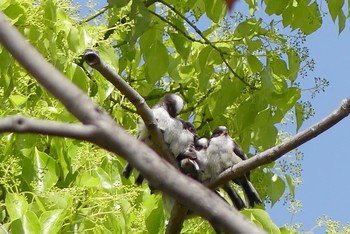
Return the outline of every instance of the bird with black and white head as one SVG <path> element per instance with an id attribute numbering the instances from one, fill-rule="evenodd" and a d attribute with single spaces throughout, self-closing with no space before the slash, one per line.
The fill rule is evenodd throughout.
<path id="1" fill-rule="evenodd" d="M 184 102 L 182 98 L 175 94 L 166 94 L 152 109 L 152 111 L 158 127 L 162 133 L 164 139 L 164 133 L 170 142 L 172 140 L 176 137 L 176 133 L 170 133 L 173 132 L 178 132 L 181 130 L 171 130 L 175 127 L 181 129 L 183 124 L 176 124 L 174 121 L 175 117 L 180 113 L 184 106 Z M 140 118 L 138 125 L 138 133 L 137 138 L 152 147 L 153 143 L 151 136 L 143 120 Z M 132 165 L 128 163 L 123 169 L 122 174 L 127 178 L 129 178 L 133 169 Z"/>
<path id="2" fill-rule="evenodd" d="M 235 140 L 230 137 L 228 130 L 225 126 L 220 126 L 214 130 L 210 138 L 209 145 L 207 150 L 208 158 L 208 167 L 213 179 L 217 178 L 218 175 L 226 169 L 242 161 L 248 159 L 241 148 Z M 261 198 L 252 184 L 249 180 L 246 174 L 233 179 L 234 182 L 241 186 L 244 193 L 247 199 L 248 205 L 249 207 L 253 207 L 255 203 L 262 203 Z"/>
<path id="3" fill-rule="evenodd" d="M 216 174 L 212 174 L 209 165 L 210 162 L 208 152 L 207 150 L 209 146 L 209 139 L 204 137 L 198 139 L 195 143 L 193 147 L 189 148 L 184 154 L 184 158 L 181 162 L 181 169 L 187 174 L 201 182 L 209 182 L 212 178 L 216 176 Z M 229 182 L 226 182 L 222 187 L 229 197 L 235 207 L 239 210 L 245 208 L 245 203 L 237 192 L 233 188 Z M 199 165 L 196 167 L 194 166 Z"/>

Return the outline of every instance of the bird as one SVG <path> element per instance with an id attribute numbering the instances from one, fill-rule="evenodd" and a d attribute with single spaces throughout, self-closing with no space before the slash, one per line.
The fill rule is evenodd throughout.
<path id="1" fill-rule="evenodd" d="M 190 147 L 184 155 L 185 159 L 181 161 L 181 169 L 185 171 L 185 174 L 187 174 L 201 182 L 205 182 L 206 181 L 211 180 L 212 176 L 216 175 L 211 175 L 211 171 L 209 169 L 209 162 L 207 150 L 209 146 L 209 142 L 210 142 L 208 138 L 203 137 L 198 139 L 195 143 L 193 147 Z M 246 207 L 244 202 L 241 197 L 237 192 L 237 191 L 233 189 L 229 182 L 227 182 L 222 187 L 229 197 L 236 209 L 240 210 Z"/>
<path id="2" fill-rule="evenodd" d="M 167 94 L 162 98 L 159 101 L 152 109 L 152 111 L 158 127 L 164 136 L 164 132 L 166 132 L 167 140 L 170 141 L 175 138 L 171 136 L 170 131 L 171 127 L 180 127 L 181 125 L 177 126 L 174 122 L 174 118 L 180 113 L 184 106 L 184 102 L 182 98 L 175 94 Z M 152 147 L 153 143 L 151 136 L 143 120 L 141 118 L 138 123 L 138 130 L 137 139 L 144 142 L 148 145 Z M 127 163 L 122 172 L 125 178 L 130 178 L 133 168 L 133 167 L 130 163 Z"/>
<path id="3" fill-rule="evenodd" d="M 211 180 L 215 179 L 222 172 L 226 169 L 242 161 L 248 159 L 241 148 L 235 140 L 230 137 L 227 127 L 223 126 L 218 126 L 213 132 L 209 140 L 209 145 L 207 149 L 208 159 L 208 169 L 211 175 Z M 244 193 L 247 199 L 248 207 L 253 207 L 254 204 L 263 203 L 259 195 L 254 187 L 250 181 L 247 174 L 245 174 L 233 179 L 234 182 L 241 186 Z"/>
<path id="4" fill-rule="evenodd" d="M 163 140 L 167 147 L 168 152 L 172 154 L 175 159 L 183 152 L 186 150 L 189 145 L 193 144 L 197 137 L 195 128 L 191 122 L 185 121 L 177 117 L 182 110 L 184 106 L 184 102 L 182 98 L 175 94 L 167 94 L 151 109 L 157 122 L 158 127 L 161 131 Z M 140 119 L 138 126 L 138 139 L 145 142 L 147 144 L 152 147 L 154 143 L 153 142 L 150 134 L 144 122 Z M 133 167 L 128 163 L 123 170 L 122 173 L 124 177 L 129 178 L 133 169 Z M 136 184 L 140 185 L 144 182 L 144 178 L 140 173 L 136 179 Z"/>
<path id="5" fill-rule="evenodd" d="M 177 161 L 179 165 L 181 160 L 181 159 L 177 158 L 191 145 L 195 143 L 194 142 L 197 138 L 196 130 L 192 123 L 183 120 L 178 118 L 173 118 L 164 130 L 163 135 L 164 141 L 167 145 L 169 151 Z M 140 173 L 136 180 L 136 184 L 141 185 L 144 179 Z"/>

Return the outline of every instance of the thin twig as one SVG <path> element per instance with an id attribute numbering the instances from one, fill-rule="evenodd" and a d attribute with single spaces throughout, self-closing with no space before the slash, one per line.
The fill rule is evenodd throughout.
<path id="1" fill-rule="evenodd" d="M 56 136 L 72 138 L 82 140 L 91 140 L 91 138 L 95 133 L 96 127 L 92 125 L 83 125 L 79 124 L 63 123 L 56 121 L 45 120 L 30 118 L 18 115 L 10 116 L 0 119 L 0 133 L 8 132 L 25 133 L 36 133 L 48 135 L 52 136 Z"/>
<path id="2" fill-rule="evenodd" d="M 107 6 L 105 6 L 98 11 L 97 11 L 93 14 L 81 20 L 78 24 L 80 25 L 88 22 L 94 19 L 95 18 L 96 18 L 105 12 L 109 9 L 109 8 L 108 4 Z"/>
<path id="3" fill-rule="evenodd" d="M 229 64 L 225 57 L 224 56 L 225 53 L 215 45 L 207 38 L 206 38 L 198 27 L 189 20 L 180 12 L 176 10 L 176 8 L 167 3 L 162 0 L 160 0 L 158 1 L 166 6 L 188 23 L 195 31 L 205 42 L 205 43 L 209 45 L 219 53 L 221 58 L 225 64 L 228 68 L 231 73 L 235 76 L 243 83 L 247 86 L 254 90 L 257 89 L 257 88 L 249 84 L 244 78 L 237 74 Z M 181 32 L 174 24 L 169 24 L 173 27 Z M 163 18 L 164 17 L 158 16 L 159 18 Z"/>

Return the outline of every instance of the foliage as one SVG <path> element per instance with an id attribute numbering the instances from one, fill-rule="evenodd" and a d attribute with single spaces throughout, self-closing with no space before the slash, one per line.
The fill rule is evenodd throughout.
<path id="1" fill-rule="evenodd" d="M 152 105 L 166 92 L 178 92 L 188 103 L 181 117 L 192 120 L 200 135 L 207 136 L 217 125 L 226 125 L 245 151 L 253 153 L 267 149 L 282 140 L 275 125 L 284 121 L 286 116 L 294 114 L 298 130 L 311 109 L 301 101 L 301 90 L 297 80 L 307 69 L 310 62 L 307 52 L 301 45 L 306 36 L 319 28 L 322 22 L 317 2 L 306 1 L 281 1 L 265 0 L 265 12 L 270 15 L 274 14 L 282 17 L 282 27 L 290 26 L 294 33 L 283 34 L 279 32 L 280 23 L 276 21 L 265 22 L 261 19 L 236 13 L 225 18 L 226 10 L 222 0 L 176 1 L 143 1 L 139 0 L 109 1 L 110 6 L 80 21 L 79 9 L 67 1 L 4 0 L 0 2 L 0 7 L 15 25 L 36 48 L 56 67 L 114 117 L 116 121 L 131 133 L 135 132 L 137 116 L 131 103 L 100 75 L 81 62 L 80 56 L 86 48 L 96 48 L 104 60 L 120 74 Z M 54 233 L 62 232 L 97 233 L 155 233 L 164 231 L 167 216 L 163 212 L 159 195 L 150 195 L 146 187 L 138 188 L 119 175 L 125 162 L 114 156 L 87 143 L 69 139 L 31 135 L 6 134 L 1 137 L 0 170 L 0 210 L 0 222 L 13 232 Z M 18 65 L 8 52 L 0 46 L 0 71 L 1 117 L 19 113 L 24 115 L 67 122 L 76 122 L 71 114 Z M 261 196 L 273 205 L 285 195 L 294 198 L 295 182 L 301 177 L 284 168 L 294 162 L 299 169 L 297 157 L 282 164 L 271 163 L 252 172 L 251 177 Z M 275 233 L 284 232 L 271 222 L 262 205 L 257 209 L 245 210 L 244 214 L 267 230 Z M 328 5 L 333 20 L 338 19 L 340 33 L 346 24 L 341 1 L 329 1 Z M 208 223 L 198 218 L 185 222 L 184 233 L 208 231 Z M 258 9 L 257 1 L 247 1 L 252 14 Z M 204 31 L 202 19 L 210 26 Z M 192 229 L 193 223 L 197 224 L 197 231 Z"/>

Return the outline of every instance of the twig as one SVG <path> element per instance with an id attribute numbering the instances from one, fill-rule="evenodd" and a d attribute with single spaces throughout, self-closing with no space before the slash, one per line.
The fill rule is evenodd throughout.
<path id="1" fill-rule="evenodd" d="M 98 11 L 97 11 L 93 14 L 81 20 L 78 24 L 80 25 L 86 23 L 102 14 L 108 10 L 109 8 L 108 4 L 107 6 L 105 6 Z"/>
<path id="2" fill-rule="evenodd" d="M 84 125 L 78 124 L 62 123 L 55 121 L 45 120 L 30 118 L 18 115 L 14 115 L 16 116 L 11 116 L 0 119 L 0 133 L 8 132 L 27 133 L 36 133 L 54 136 L 66 137 L 71 138 L 83 140 L 91 140 L 92 136 L 95 134 L 96 128 L 94 125 Z"/>
<path id="3" fill-rule="evenodd" d="M 276 160 L 281 157 L 288 152 L 298 147 L 308 141 L 316 137 L 330 128 L 346 117 L 350 114 L 350 98 L 342 100 L 341 106 L 332 113 L 322 120 L 303 131 L 297 134 L 293 137 L 286 141 L 265 151 L 260 153 L 249 159 L 239 163 L 221 173 L 219 177 L 214 181 L 207 186 L 214 188 L 218 187 L 224 183 L 232 179 L 262 165 L 270 163 Z"/>
<path id="4" fill-rule="evenodd" d="M 189 20 L 180 12 L 176 10 L 176 8 L 167 3 L 162 0 L 159 0 L 159 2 L 163 4 L 169 8 L 175 13 L 178 15 L 192 27 L 195 31 L 195 32 L 206 42 L 204 43 L 209 45 L 219 53 L 221 58 L 231 73 L 235 76 L 243 83 L 247 86 L 254 90 L 258 89 L 257 88 L 249 84 L 244 78 L 237 74 L 229 64 L 224 56 L 225 53 L 215 45 L 208 39 L 204 36 L 199 28 Z M 171 23 L 170 25 L 181 32 L 182 33 L 175 25 Z M 157 16 L 161 18 L 163 17 Z"/>

